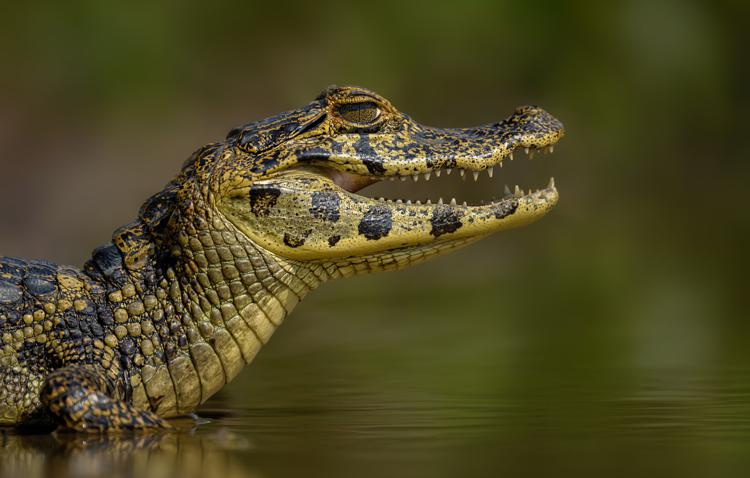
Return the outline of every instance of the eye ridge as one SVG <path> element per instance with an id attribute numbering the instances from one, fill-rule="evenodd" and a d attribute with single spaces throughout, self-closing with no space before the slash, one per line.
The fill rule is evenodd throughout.
<path id="1" fill-rule="evenodd" d="M 336 112 L 339 117 L 350 123 L 362 125 L 372 124 L 380 118 L 381 112 L 379 105 L 377 103 L 370 101 L 364 101 L 366 102 L 347 103 L 341 104 L 336 107 Z"/>

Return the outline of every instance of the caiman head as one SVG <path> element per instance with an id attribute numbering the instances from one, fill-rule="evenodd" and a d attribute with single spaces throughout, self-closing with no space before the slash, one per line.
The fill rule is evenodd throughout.
<path id="1" fill-rule="evenodd" d="M 549 152 L 564 133 L 562 124 L 541 108 L 529 106 L 517 108 L 509 118 L 499 122 L 473 128 L 443 129 L 420 125 L 379 95 L 361 87 L 330 87 L 312 102 L 300 108 L 231 130 L 225 141 L 200 149 L 186 165 L 182 176 L 200 177 L 202 197 L 256 246 L 282 259 L 302 263 L 317 263 L 338 271 L 335 276 L 401 268 L 499 231 L 523 225 L 542 217 L 554 206 L 559 196 L 552 180 L 546 188 L 531 193 L 505 191 L 482 204 L 459 204 L 452 202 L 375 199 L 359 194 L 360 189 L 383 180 L 426 180 L 449 174 L 475 176 L 492 173 L 519 150 Z"/>

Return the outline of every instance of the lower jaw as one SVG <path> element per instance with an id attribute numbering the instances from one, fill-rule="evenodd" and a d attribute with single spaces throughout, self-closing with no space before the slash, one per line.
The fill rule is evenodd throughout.
<path id="1" fill-rule="evenodd" d="M 547 188 L 535 192 L 509 191 L 504 198 L 477 205 L 460 204 L 456 201 L 419 202 L 370 198 L 353 192 L 379 181 L 370 177 L 320 168 L 297 168 L 309 171 L 289 171 L 287 189 L 299 191 L 299 198 L 289 203 L 300 209 L 300 215 L 308 215 L 309 202 L 309 180 L 317 175 L 320 191 L 337 190 L 336 210 L 351 221 L 331 222 L 318 217 L 316 222 L 305 235 L 306 241 L 294 246 L 283 241 L 293 249 L 283 247 L 276 249 L 274 245 L 282 243 L 277 231 L 284 231 L 290 215 L 269 216 L 274 220 L 266 218 L 264 226 L 271 232 L 266 236 L 258 235 L 256 242 L 290 259 L 323 263 L 348 264 L 371 271 L 401 268 L 401 263 L 391 256 L 408 257 L 412 264 L 420 255 L 433 256 L 434 252 L 452 249 L 499 231 L 520 227 L 543 217 L 557 203 L 558 195 L 552 181 Z M 251 228 L 246 231 L 250 237 L 256 237 L 256 231 Z M 381 218 L 387 221 L 387 227 L 377 222 Z M 353 238 L 357 241 L 339 241 L 342 238 Z M 290 187 L 298 178 L 302 183 Z"/>
<path id="2" fill-rule="evenodd" d="M 387 233 L 370 240 L 363 240 L 357 255 L 363 256 L 383 254 L 398 250 L 417 249 L 428 249 L 440 244 L 461 241 L 472 241 L 493 233 L 523 226 L 540 219 L 555 206 L 558 196 L 556 189 L 552 186 L 546 189 L 518 197 L 507 198 L 484 205 L 468 206 L 445 204 L 422 205 L 402 203 L 359 197 L 352 205 L 359 208 L 360 213 L 376 211 L 384 212 L 392 224 Z M 359 235 L 369 239 L 366 232 L 359 229 Z"/>

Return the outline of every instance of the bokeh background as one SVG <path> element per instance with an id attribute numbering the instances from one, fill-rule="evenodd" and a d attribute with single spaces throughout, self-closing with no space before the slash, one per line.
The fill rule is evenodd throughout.
<path id="1" fill-rule="evenodd" d="M 256 361 L 204 411 L 218 417 L 208 428 L 230 429 L 252 445 L 235 457 L 249 474 L 374 475 L 382 474 L 439 475 L 629 474 L 645 472 L 686 477 L 741 471 L 750 465 L 750 323 L 747 312 L 749 215 L 745 196 L 750 175 L 748 129 L 748 2 L 741 0 L 520 1 L 236 2 L 217 0 L 210 2 L 5 2 L 0 8 L 0 253 L 78 265 L 120 225 L 131 221 L 144 198 L 161 188 L 196 147 L 221 138 L 234 126 L 304 104 L 329 84 L 358 84 L 376 90 L 420 122 L 438 126 L 467 126 L 499 120 L 521 104 L 541 104 L 565 123 L 568 132 L 552 156 L 514 163 L 479 183 L 451 181 L 396 185 L 396 193 L 415 198 L 456 192 L 458 200 L 500 192 L 504 182 L 537 188 L 554 174 L 561 196 L 558 208 L 536 225 L 492 237 L 470 248 L 407 271 L 364 277 L 327 285 L 309 296 Z"/>

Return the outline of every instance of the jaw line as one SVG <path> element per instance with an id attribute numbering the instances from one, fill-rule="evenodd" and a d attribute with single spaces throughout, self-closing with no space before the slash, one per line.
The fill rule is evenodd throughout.
<path id="1" fill-rule="evenodd" d="M 410 242 L 404 248 L 419 247 L 439 242 L 456 241 L 485 236 L 492 233 L 521 226 L 535 221 L 543 216 L 556 205 L 559 197 L 553 178 L 546 188 L 526 193 L 518 189 L 514 194 L 506 194 L 504 198 L 490 201 L 482 205 L 463 205 L 453 202 L 445 204 L 441 202 L 419 204 L 408 202 L 377 199 L 355 193 L 367 185 L 379 182 L 379 178 L 366 177 L 329 168 L 317 167 L 303 167 L 291 168 L 279 173 L 279 177 L 294 181 L 293 175 L 300 174 L 325 178 L 342 197 L 347 197 L 351 203 L 364 209 L 371 208 L 389 208 L 394 222 L 408 223 L 414 221 L 421 221 L 421 226 L 416 226 L 412 231 L 401 231 L 400 239 Z M 352 191 L 338 184 L 337 180 L 354 189 Z M 401 249 L 400 245 L 386 250 Z M 454 223 L 460 220 L 462 224 L 457 227 Z M 422 239 L 416 239 L 421 233 Z"/>

